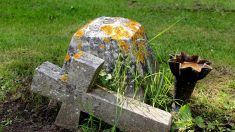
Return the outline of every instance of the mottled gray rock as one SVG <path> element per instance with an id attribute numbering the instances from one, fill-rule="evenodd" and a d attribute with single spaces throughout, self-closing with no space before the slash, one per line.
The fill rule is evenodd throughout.
<path id="1" fill-rule="evenodd" d="M 32 91 L 40 94 L 60 101 L 64 103 L 58 115 L 58 116 L 62 116 L 55 122 L 59 124 L 58 125 L 69 128 L 76 128 L 79 120 L 80 110 L 86 112 L 95 116 L 110 124 L 115 125 L 122 130 L 129 131 L 134 131 L 138 132 L 147 131 L 153 132 L 158 131 L 169 131 L 171 126 L 171 122 L 172 118 L 171 114 L 138 101 L 131 98 L 125 97 L 117 93 L 112 92 L 105 89 L 96 88 L 92 89 L 87 93 L 83 91 L 77 92 L 72 92 L 71 89 L 77 89 L 73 86 L 72 86 L 67 82 L 62 79 L 60 74 L 62 71 L 62 69 L 55 65 L 48 62 L 46 62 L 39 66 L 36 70 L 32 85 Z"/>
<path id="2" fill-rule="evenodd" d="M 120 60 L 124 63 L 123 66 L 127 64 L 129 65 L 126 75 L 127 76 L 126 83 L 127 89 L 125 95 L 133 97 L 135 90 L 135 79 L 133 78 L 137 71 L 142 77 L 146 74 L 150 74 L 154 73 L 158 70 L 156 61 L 153 59 L 154 55 L 147 42 L 147 38 L 143 26 L 139 23 L 130 19 L 119 17 L 100 17 L 91 21 L 76 31 L 71 40 L 69 46 L 65 59 L 63 68 L 65 69 L 65 72 L 69 70 L 68 67 L 70 67 L 71 58 L 81 51 L 87 52 L 105 60 L 103 67 L 107 73 L 112 73 L 115 67 L 118 62 L 118 56 L 122 56 Z M 137 93 L 138 96 L 143 96 L 143 89 L 140 89 Z M 130 57 L 130 62 L 127 61 L 126 57 Z"/>

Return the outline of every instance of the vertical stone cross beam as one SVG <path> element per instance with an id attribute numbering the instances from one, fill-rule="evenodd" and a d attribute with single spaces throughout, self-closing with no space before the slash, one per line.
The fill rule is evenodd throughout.
<path id="1" fill-rule="evenodd" d="M 68 73 L 68 79 L 61 79 L 61 73 L 63 69 L 49 62 L 45 62 L 37 68 L 33 80 L 32 87 L 32 91 L 59 101 L 63 102 L 62 107 L 60 111 L 56 120 L 57 125 L 62 126 L 66 128 L 76 128 L 79 120 L 80 111 L 88 113 L 100 119 L 109 124 L 114 125 L 124 131 L 133 132 L 153 132 L 158 131 L 165 132 L 170 131 L 172 118 L 171 114 L 165 111 L 153 107 L 139 101 L 135 100 L 131 98 L 125 97 L 117 93 L 103 89 L 95 87 L 91 89 L 87 89 L 90 92 L 84 92 L 85 89 L 75 89 L 80 87 L 79 84 L 68 84 L 74 81 L 73 80 L 69 81 L 70 80 L 70 76 L 77 75 L 77 79 L 80 80 L 82 75 L 74 74 Z M 76 59 L 72 59 L 72 63 L 71 68 L 75 67 L 80 68 L 82 67 L 76 67 L 80 64 Z M 87 86 L 91 86 L 93 81 L 89 81 L 92 83 L 85 85 Z M 99 64 L 102 64 L 102 61 L 99 61 Z M 89 80 L 94 80 L 94 76 L 93 78 Z"/>
<path id="2" fill-rule="evenodd" d="M 54 71 L 55 69 L 56 68 L 51 69 L 47 69 L 50 68 L 50 63 L 47 62 L 40 66 L 36 69 L 36 74 L 34 77 L 32 84 L 32 90 L 35 91 L 42 89 L 46 91 L 49 90 L 45 86 L 44 84 L 40 84 L 40 83 L 45 83 L 45 80 L 43 80 L 39 82 L 39 80 L 44 78 L 47 79 L 47 82 L 51 82 L 50 87 L 54 87 L 54 89 L 59 88 L 61 87 L 54 81 L 61 81 L 64 83 L 63 84 L 67 85 L 67 88 L 59 90 L 65 91 L 69 93 L 68 97 L 73 98 L 76 94 L 81 93 L 85 93 L 90 90 L 90 89 L 93 85 L 98 74 L 101 69 L 104 62 L 104 60 L 90 54 L 81 51 L 75 55 L 71 60 L 68 70 L 68 73 L 63 73 L 62 75 L 58 75 L 62 73 L 61 71 Z M 76 128 L 79 122 L 80 115 L 80 111 L 79 107 L 74 107 L 74 103 L 73 101 L 69 101 L 67 102 L 63 102 L 59 112 L 56 119 L 55 124 L 62 127 L 71 129 Z M 55 76 L 51 78 L 48 78 L 49 74 L 53 75 L 54 72 L 58 72 L 57 73 L 56 77 L 60 76 L 56 79 L 55 80 Z M 55 91 L 50 91 L 50 94 L 56 94 Z M 56 97 L 55 99 L 60 101 L 60 97 Z"/>

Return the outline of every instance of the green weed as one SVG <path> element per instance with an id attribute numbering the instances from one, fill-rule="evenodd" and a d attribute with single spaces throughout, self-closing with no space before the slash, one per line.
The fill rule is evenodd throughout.
<path id="1" fill-rule="evenodd" d="M 234 129 L 232 124 L 231 123 L 229 127 L 225 127 L 223 123 L 220 123 L 220 122 L 216 120 L 212 121 L 205 121 L 205 119 L 201 116 L 196 116 L 194 119 L 193 117 L 189 106 L 187 105 L 183 105 L 179 110 L 179 112 L 174 114 L 174 120 L 171 131 L 177 131 L 175 130 L 184 131 L 193 131 L 196 129 L 199 131 L 230 131 Z"/>
<path id="2" fill-rule="evenodd" d="M 0 132 L 3 132 L 4 128 L 12 124 L 13 121 L 11 119 L 7 119 L 0 122 Z"/>

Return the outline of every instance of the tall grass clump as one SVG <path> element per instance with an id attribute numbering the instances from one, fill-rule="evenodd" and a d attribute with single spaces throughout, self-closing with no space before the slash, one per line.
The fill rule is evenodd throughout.
<path id="1" fill-rule="evenodd" d="M 137 72 L 139 71 L 133 71 L 135 72 L 131 74 L 132 76 L 132 80 L 134 83 L 134 99 L 137 94 L 137 92 L 140 88 L 144 89 L 144 101 L 150 105 L 166 110 L 168 109 L 172 101 L 172 97 L 169 92 L 170 92 L 170 90 L 173 86 L 172 81 L 173 83 L 173 77 L 171 74 L 170 70 L 167 68 L 160 68 L 158 72 L 156 73 L 150 74 L 146 74 L 142 76 Z M 106 73 L 103 69 L 103 72 L 102 70 L 98 79 L 98 85 L 117 92 L 122 95 L 124 95 L 128 85 L 127 84 L 127 77 L 129 71 L 130 73 L 130 65 L 131 61 L 129 56 L 124 59 L 122 54 L 120 54 L 116 63 L 114 71 L 111 73 Z"/>
<path id="2" fill-rule="evenodd" d="M 146 102 L 154 107 L 159 107 L 157 108 L 163 109 L 167 111 L 168 111 L 169 108 L 172 102 L 172 97 L 170 93 L 170 91 L 173 85 L 172 83 L 173 77 L 168 69 L 163 68 L 161 69 L 160 69 L 158 73 L 155 73 L 151 75 L 145 77 L 148 81 L 146 85 L 145 86 L 145 94 Z"/>

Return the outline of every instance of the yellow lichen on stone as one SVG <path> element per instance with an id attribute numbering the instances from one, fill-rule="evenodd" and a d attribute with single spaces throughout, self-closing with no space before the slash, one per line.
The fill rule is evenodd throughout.
<path id="1" fill-rule="evenodd" d="M 121 36 L 119 35 L 112 35 L 111 38 L 113 40 L 120 40 L 121 38 Z"/>
<path id="2" fill-rule="evenodd" d="M 116 27 L 114 29 L 115 34 L 120 35 L 122 35 L 124 30 L 125 30 L 124 27 L 120 26 Z"/>
<path id="3" fill-rule="evenodd" d="M 132 53 L 137 59 L 139 61 L 142 63 L 144 63 L 145 62 L 145 58 L 147 54 L 145 47 L 146 49 L 145 44 L 145 42 L 139 42 L 135 41 L 132 47 L 131 51 Z"/>
<path id="4" fill-rule="evenodd" d="M 101 27 L 101 30 L 105 32 L 106 34 L 110 36 L 113 32 L 113 28 L 114 30 L 113 26 L 109 25 L 105 25 Z"/>
<path id="5" fill-rule="evenodd" d="M 124 38 L 122 37 L 130 38 L 130 34 L 123 26 L 119 26 L 114 29 L 115 34 L 113 34 L 119 37 L 117 38 Z"/>
<path id="6" fill-rule="evenodd" d="M 104 44 L 100 44 L 99 48 L 100 46 L 100 49 L 104 49 L 105 47 L 105 45 Z"/>
<path id="7" fill-rule="evenodd" d="M 142 51 L 139 49 L 140 50 L 135 49 L 131 51 L 133 52 L 132 53 L 137 59 L 137 60 L 141 62 L 142 64 L 145 63 L 145 55 L 146 55 L 144 51 Z"/>
<path id="8" fill-rule="evenodd" d="M 144 28 L 141 26 L 139 30 L 139 31 L 143 36 L 144 34 Z"/>
<path id="9" fill-rule="evenodd" d="M 133 25 L 139 26 L 141 25 L 137 22 L 133 20 L 129 19 L 128 18 L 129 22 L 127 22 Z"/>
<path id="10" fill-rule="evenodd" d="M 135 35 L 136 35 L 137 40 L 138 39 L 142 37 L 143 37 L 143 32 L 140 30 L 138 30 Z"/>
<path id="11" fill-rule="evenodd" d="M 83 36 L 84 34 L 84 29 L 85 29 L 89 26 L 92 21 L 93 23 L 93 20 L 90 21 L 81 28 L 77 30 L 77 33 L 76 31 L 75 36 L 79 38 Z"/>
<path id="12" fill-rule="evenodd" d="M 83 51 L 78 51 L 80 52 L 75 53 L 73 57 L 76 59 L 78 59 L 83 55 Z"/>
<path id="13" fill-rule="evenodd" d="M 79 43 L 78 45 L 78 49 L 81 50 L 82 50 L 83 46 L 82 47 L 82 43 Z"/>
<path id="14" fill-rule="evenodd" d="M 83 36 L 84 34 L 84 33 L 83 29 L 78 30 L 75 34 L 75 36 L 79 38 Z"/>
<path id="15" fill-rule="evenodd" d="M 114 26 L 109 25 L 105 25 L 101 27 L 102 32 L 103 31 L 114 40 L 119 40 L 123 38 L 123 37 L 130 38 L 130 33 L 122 26 L 112 27 Z"/>
<path id="16" fill-rule="evenodd" d="M 125 27 L 126 26 L 134 31 L 137 31 L 139 29 L 137 27 L 140 25 L 136 22 L 129 19 L 129 22 L 125 23 Z"/>
<path id="17" fill-rule="evenodd" d="M 69 53 L 68 55 L 67 53 L 64 60 L 67 61 L 69 61 L 70 57 Z"/>
<path id="18" fill-rule="evenodd" d="M 110 39 L 106 38 L 104 38 L 104 42 L 106 43 L 110 42 Z"/>
<path id="19" fill-rule="evenodd" d="M 62 75 L 61 75 L 59 79 L 64 82 L 67 82 L 68 80 L 68 74 L 64 74 Z"/>
<path id="20" fill-rule="evenodd" d="M 145 61 L 145 54 L 142 52 L 141 51 L 138 55 L 138 60 L 142 63 L 146 62 Z"/>
<path id="21" fill-rule="evenodd" d="M 125 51 L 126 54 L 128 51 L 128 44 L 124 41 L 119 41 L 119 45 L 121 49 Z"/>
<path id="22" fill-rule="evenodd" d="M 138 46 L 139 48 L 139 42 L 138 44 L 137 40 L 142 38 L 143 40 L 144 38 L 144 32 L 143 34 L 142 30 L 138 30 L 132 37 L 131 39 L 132 39 L 134 46 Z"/>
<path id="23" fill-rule="evenodd" d="M 140 42 L 139 41 L 138 46 L 140 49 L 141 50 L 144 48 L 145 42 Z"/>

